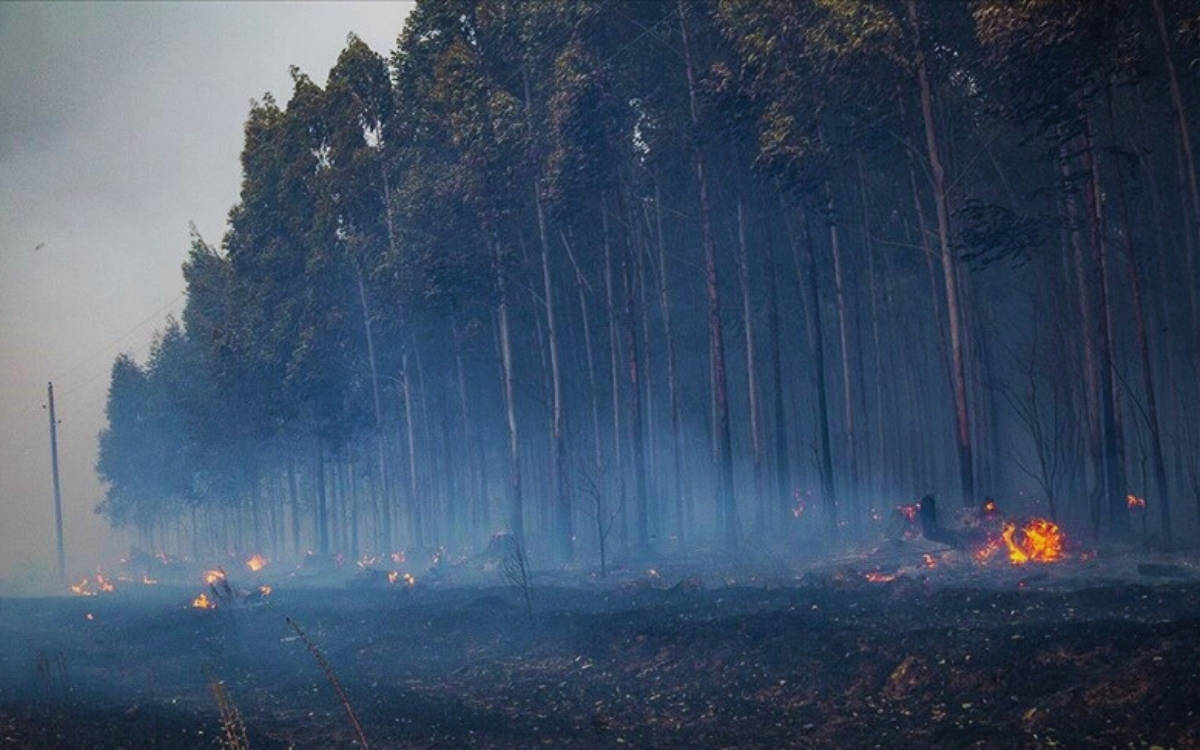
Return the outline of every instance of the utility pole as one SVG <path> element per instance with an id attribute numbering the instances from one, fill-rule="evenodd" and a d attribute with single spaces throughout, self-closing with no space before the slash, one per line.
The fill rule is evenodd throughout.
<path id="1" fill-rule="evenodd" d="M 57 568 L 59 580 L 65 580 L 65 564 L 61 499 L 58 460 L 57 439 L 57 425 L 54 400 L 53 385 L 51 381 L 48 385 L 48 402 L 52 467 L 57 549 Z"/>

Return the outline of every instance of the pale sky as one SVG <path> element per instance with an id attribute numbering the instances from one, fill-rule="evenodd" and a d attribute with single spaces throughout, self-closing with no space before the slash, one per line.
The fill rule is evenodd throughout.
<path id="1" fill-rule="evenodd" d="M 0 584 L 51 569 L 54 553 L 46 383 L 55 381 L 68 570 L 82 575 L 124 553 L 128 541 L 111 535 L 93 509 L 103 492 L 93 469 L 111 362 L 119 352 L 131 352 L 143 362 L 154 329 L 183 306 L 182 263 L 187 252 L 189 220 L 213 243 L 222 239 L 227 211 L 238 198 L 242 128 L 251 100 L 270 90 L 283 105 L 291 91 L 288 67 L 294 63 L 321 85 L 351 31 L 385 56 L 393 48 L 411 3 L 363 2 L 163 3 L 0 3 L 0 430 Z"/>

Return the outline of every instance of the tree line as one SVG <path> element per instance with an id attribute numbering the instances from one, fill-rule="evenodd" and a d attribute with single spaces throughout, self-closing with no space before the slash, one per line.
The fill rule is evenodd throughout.
<path id="1" fill-rule="evenodd" d="M 705 0 L 670 2 L 421 0 L 386 59 L 351 35 L 323 87 L 293 67 L 291 97 L 253 102 L 245 124 L 241 192 L 219 246 L 192 232 L 182 320 L 168 320 L 143 364 L 123 355 L 114 362 L 97 469 L 108 489 L 97 511 L 158 547 L 199 555 L 217 551 L 384 553 L 403 548 L 481 548 L 494 532 L 512 532 L 542 561 L 590 561 L 614 548 L 633 553 L 758 545 L 825 545 L 870 534 L 895 505 L 933 491 L 948 505 L 974 505 L 991 495 L 1008 507 L 1051 516 L 1084 536 L 1131 537 L 1130 494 L 1146 498 L 1155 544 L 1176 544 L 1200 513 L 1200 315 L 1196 267 L 1200 206 L 1190 115 L 1197 105 L 1200 6 L 1166 0 L 979 0 L 936 4 L 909 0 Z"/>

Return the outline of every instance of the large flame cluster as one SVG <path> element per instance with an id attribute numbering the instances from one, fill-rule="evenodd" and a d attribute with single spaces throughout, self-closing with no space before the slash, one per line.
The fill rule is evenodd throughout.
<path id="1" fill-rule="evenodd" d="M 978 562 L 986 563 L 999 552 L 1005 552 L 1008 560 L 1012 565 L 1022 565 L 1028 563 L 1050 563 L 1062 561 L 1065 536 L 1058 525 L 1051 521 L 1043 518 L 1035 518 L 1020 526 L 1011 521 L 1005 521 L 999 535 L 989 537 L 985 544 L 975 549 L 973 556 Z"/>

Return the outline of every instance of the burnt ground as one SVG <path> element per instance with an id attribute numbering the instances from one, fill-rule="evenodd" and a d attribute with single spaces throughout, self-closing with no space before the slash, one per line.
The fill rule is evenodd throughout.
<path id="1" fill-rule="evenodd" d="M 0 599 L 0 745 L 20 747 L 163 747 L 216 745 L 221 726 L 209 682 L 221 679 L 245 722 L 252 747 L 349 747 L 355 737 L 332 687 L 284 617 L 300 622 L 336 671 L 373 747 L 686 746 L 785 747 L 1199 747 L 1200 725 L 1200 584 L 1107 582 L 1069 591 L 1036 590 L 1033 586 L 977 588 L 935 586 L 907 576 L 876 585 L 854 575 L 750 586 L 724 585 L 696 590 L 643 581 L 617 588 L 537 587 L 532 624 L 514 590 L 502 587 L 304 588 L 281 583 L 263 605 L 204 612 L 186 607 L 197 588 L 157 586 L 87 598 Z"/>

